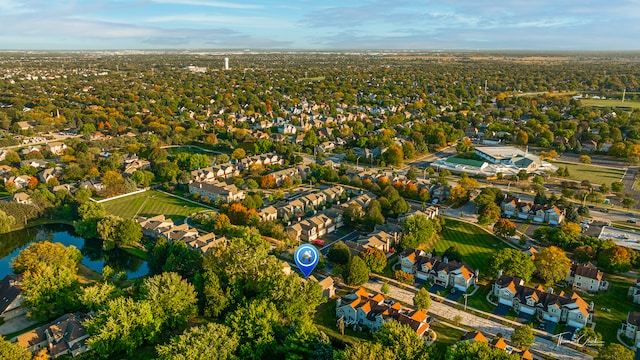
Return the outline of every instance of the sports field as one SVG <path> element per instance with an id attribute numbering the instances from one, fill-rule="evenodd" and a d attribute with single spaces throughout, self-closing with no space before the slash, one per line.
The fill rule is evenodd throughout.
<path id="1" fill-rule="evenodd" d="M 488 265 L 492 257 L 495 252 L 507 247 L 505 244 L 492 235 L 477 226 L 447 218 L 445 228 L 440 235 L 440 239 L 436 240 L 436 252 L 440 255 L 451 246 L 456 246 L 462 257 L 462 260 L 475 269 L 479 269 L 481 274 Z"/>
<path id="2" fill-rule="evenodd" d="M 208 209 L 204 207 L 154 190 L 150 190 L 145 192 L 108 201 L 102 203 L 107 213 L 125 218 L 133 218 L 139 216 L 143 216 L 147 217 L 162 214 L 176 221 L 182 221 L 189 215 Z"/>
<path id="3" fill-rule="evenodd" d="M 585 106 L 607 107 L 611 107 L 613 108 L 618 107 L 622 107 L 636 109 L 640 109 L 640 102 L 636 101 L 626 101 L 622 102 L 621 100 L 603 99 L 580 99 L 580 102 Z"/>
<path id="4" fill-rule="evenodd" d="M 625 173 L 625 170 L 617 168 L 609 168 L 584 164 L 561 162 L 553 162 L 554 165 L 562 168 L 567 167 L 569 171 L 569 179 L 579 181 L 587 180 L 594 184 L 607 184 L 609 185 L 613 182 L 620 182 Z"/>

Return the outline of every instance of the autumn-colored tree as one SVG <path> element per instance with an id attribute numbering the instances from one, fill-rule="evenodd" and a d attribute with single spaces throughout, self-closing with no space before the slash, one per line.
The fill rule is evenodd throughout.
<path id="1" fill-rule="evenodd" d="M 450 196 L 451 200 L 457 204 L 462 204 L 466 203 L 469 199 L 469 195 L 467 190 L 463 187 L 459 185 L 457 185 L 450 190 Z"/>
<path id="2" fill-rule="evenodd" d="M 217 232 L 224 232 L 230 227 L 231 223 L 231 222 L 228 216 L 224 214 L 220 214 L 215 218 L 214 227 L 214 231 Z"/>
<path id="3" fill-rule="evenodd" d="M 418 189 L 416 185 L 412 182 L 411 182 L 406 185 L 404 190 L 406 195 L 407 196 L 413 198 L 417 197 L 418 195 Z"/>
<path id="4" fill-rule="evenodd" d="M 592 160 L 591 160 L 590 156 L 586 155 L 582 155 L 579 157 L 579 161 L 582 163 L 587 164 L 591 164 Z"/>
<path id="5" fill-rule="evenodd" d="M 274 176 L 270 174 L 269 174 L 262 176 L 260 180 L 260 187 L 266 189 L 271 189 L 275 187 L 276 185 L 276 180 Z"/>
<path id="6" fill-rule="evenodd" d="M 99 171 L 96 167 L 91 167 L 93 168 L 90 168 L 87 174 L 87 177 L 90 178 L 94 178 L 100 176 L 100 172 Z"/>
<path id="7" fill-rule="evenodd" d="M 380 273 L 383 271 L 387 263 L 387 259 L 383 251 L 379 249 L 375 248 L 367 248 L 358 255 L 362 258 L 371 271 L 371 272 Z"/>
<path id="8" fill-rule="evenodd" d="M 598 256 L 598 265 L 604 269 L 611 272 L 617 271 L 618 272 L 624 272 L 628 271 L 631 267 L 631 255 L 628 250 L 624 247 L 618 246 L 614 246 L 604 250 L 602 250 Z"/>
<path id="9" fill-rule="evenodd" d="M 582 228 L 579 224 L 572 222 L 567 222 L 562 226 L 562 230 L 567 236 L 575 239 L 576 238 L 582 233 Z"/>
<path id="10" fill-rule="evenodd" d="M 118 172 L 113 170 L 106 171 L 102 178 L 102 183 L 107 186 L 112 186 L 120 184 L 122 184 L 124 180 L 123 179 L 122 175 Z"/>
<path id="11" fill-rule="evenodd" d="M 29 181 L 27 186 L 29 190 L 30 189 L 33 190 L 37 188 L 38 184 L 39 183 L 37 178 L 32 176 Z"/>
<path id="12" fill-rule="evenodd" d="M 382 177 L 379 177 L 377 182 L 380 187 L 383 188 L 389 185 L 390 183 L 390 182 L 389 178 L 385 176 L 380 176 Z"/>
<path id="13" fill-rule="evenodd" d="M 567 273 L 570 269 L 571 263 L 563 250 L 555 246 L 550 246 L 542 250 L 535 255 L 534 262 L 536 266 L 538 276 L 548 285 L 566 278 Z"/>
<path id="14" fill-rule="evenodd" d="M 235 160 L 241 159 L 246 157 L 246 152 L 245 150 L 241 148 L 238 148 L 234 150 L 231 155 L 231 158 Z"/>
<path id="15" fill-rule="evenodd" d="M 232 224 L 237 225 L 246 225 L 248 218 L 248 212 L 245 206 L 240 203 L 235 203 L 230 205 L 229 209 L 228 216 Z"/>
<path id="16" fill-rule="evenodd" d="M 212 133 L 207 135 L 206 135 L 203 141 L 204 143 L 209 145 L 213 145 L 217 144 L 218 140 L 216 134 Z"/>
<path id="17" fill-rule="evenodd" d="M 414 284 L 415 280 L 415 279 L 414 275 L 401 270 L 397 270 L 394 274 L 394 278 L 400 282 L 406 284 L 410 285 Z"/>
<path id="18" fill-rule="evenodd" d="M 516 234 L 516 226 L 513 222 L 508 219 L 504 218 L 500 218 L 495 224 L 493 229 L 495 234 L 499 236 L 507 237 L 508 236 L 512 236 Z"/>
<path id="19" fill-rule="evenodd" d="M 515 142 L 518 145 L 526 145 L 528 142 L 528 134 L 526 131 L 522 130 L 521 130 L 517 132 Z"/>
<path id="20" fill-rule="evenodd" d="M 403 149 L 399 146 L 395 145 L 391 145 L 384 154 L 383 156 L 387 164 L 397 166 L 401 165 L 404 157 Z"/>

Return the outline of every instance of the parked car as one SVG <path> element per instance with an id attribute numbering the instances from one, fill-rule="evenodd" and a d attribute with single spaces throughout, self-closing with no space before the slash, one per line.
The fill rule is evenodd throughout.
<path id="1" fill-rule="evenodd" d="M 627 221 L 628 223 L 632 223 L 635 224 L 636 222 L 636 220 L 632 219 L 628 219 Z"/>
<path id="2" fill-rule="evenodd" d="M 313 240 L 313 244 L 320 246 L 324 246 L 325 245 L 325 241 L 320 239 L 315 239 L 317 240 Z"/>

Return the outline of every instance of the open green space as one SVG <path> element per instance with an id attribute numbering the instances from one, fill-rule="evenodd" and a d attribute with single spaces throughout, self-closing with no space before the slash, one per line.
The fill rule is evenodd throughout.
<path id="1" fill-rule="evenodd" d="M 596 324 L 595 330 L 603 335 L 603 340 L 607 343 L 617 343 L 616 332 L 621 327 L 621 322 L 627 318 L 628 311 L 640 311 L 640 305 L 633 304 L 630 298 L 627 297 L 628 288 L 636 282 L 633 279 L 617 275 L 606 275 L 604 279 L 610 282 L 610 289 L 593 296 L 585 295 L 580 294 L 587 303 L 594 302 L 594 321 Z"/>
<path id="2" fill-rule="evenodd" d="M 640 109 L 640 101 L 626 101 L 622 102 L 621 100 L 609 99 L 589 99 L 580 99 L 580 102 L 585 106 L 608 107 L 620 107 L 636 109 Z"/>
<path id="3" fill-rule="evenodd" d="M 137 216 L 143 216 L 147 217 L 162 214 L 175 221 L 182 221 L 189 215 L 208 209 L 204 207 L 154 190 L 120 198 L 102 203 L 107 213 L 125 218 L 133 218 Z"/>
<path id="4" fill-rule="evenodd" d="M 506 247 L 506 245 L 498 239 L 481 228 L 475 225 L 447 218 L 444 228 L 435 246 L 437 254 L 441 254 L 447 249 L 452 246 L 456 247 L 460 253 L 463 261 L 470 265 L 472 268 L 480 270 L 480 276 L 482 277 L 483 272 L 487 267 L 494 253 Z"/>
<path id="5" fill-rule="evenodd" d="M 613 182 L 620 182 L 626 171 L 622 169 L 608 168 L 584 164 L 561 162 L 554 162 L 553 164 L 561 168 L 567 167 L 569 171 L 569 179 L 579 181 L 587 180 L 594 184 L 610 184 Z"/>
<path id="6" fill-rule="evenodd" d="M 468 307 L 474 308 L 485 312 L 492 313 L 495 308 L 496 307 L 486 300 L 487 296 L 491 290 L 491 284 L 487 285 L 478 285 L 479 287 L 477 291 L 471 296 L 468 296 L 467 301 Z M 458 301 L 459 303 L 464 304 L 464 297 L 461 297 Z"/>

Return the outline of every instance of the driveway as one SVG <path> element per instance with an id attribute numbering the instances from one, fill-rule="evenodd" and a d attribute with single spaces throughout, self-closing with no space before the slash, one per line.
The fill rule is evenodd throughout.
<path id="1" fill-rule="evenodd" d="M 11 334 L 25 329 L 34 325 L 39 322 L 28 320 L 25 314 L 20 316 L 16 317 L 6 321 L 4 324 L 0 325 L 0 334 L 3 335 Z"/>
<path id="2" fill-rule="evenodd" d="M 505 317 L 509 312 L 511 308 L 510 306 L 503 304 L 498 304 L 495 309 L 494 308 L 493 314 Z"/>
<path id="3" fill-rule="evenodd" d="M 428 290 L 430 293 L 434 294 L 438 294 L 439 291 L 441 293 L 439 294 L 444 294 L 446 289 L 442 286 L 433 284 Z"/>
<path id="4" fill-rule="evenodd" d="M 453 301 L 458 301 L 464 294 L 464 292 L 457 289 L 456 288 L 455 292 L 450 292 L 445 298 Z"/>
<path id="5" fill-rule="evenodd" d="M 529 324 L 533 318 L 533 315 L 524 313 L 525 312 L 520 312 L 515 320 L 517 322 L 524 324 Z"/>

